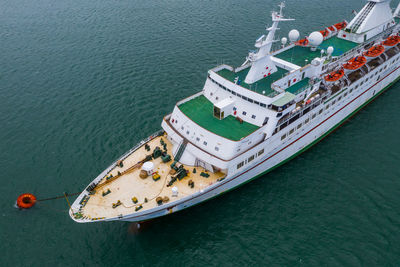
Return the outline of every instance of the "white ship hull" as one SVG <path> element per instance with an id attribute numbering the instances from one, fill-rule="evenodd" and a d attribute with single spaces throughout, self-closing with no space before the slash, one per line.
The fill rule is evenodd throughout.
<path id="1" fill-rule="evenodd" d="M 333 110 L 324 111 L 322 115 L 311 123 L 309 127 L 303 129 L 261 158 L 251 166 L 249 166 L 240 173 L 226 178 L 219 183 L 213 185 L 203 192 L 199 192 L 191 196 L 185 198 L 175 203 L 171 203 L 168 205 L 163 205 L 148 211 L 125 216 L 122 218 L 117 218 L 109 219 L 109 221 L 118 220 L 133 222 L 139 221 L 143 221 L 170 214 L 190 207 L 203 202 L 235 188 L 246 183 L 253 179 L 265 174 L 290 160 L 306 150 L 329 134 L 385 90 L 391 86 L 393 82 L 399 78 L 400 72 L 399 67 L 392 65 L 386 72 L 385 76 L 375 83 L 367 84 L 366 86 L 354 91 L 343 100 L 343 104 L 335 106 Z"/>

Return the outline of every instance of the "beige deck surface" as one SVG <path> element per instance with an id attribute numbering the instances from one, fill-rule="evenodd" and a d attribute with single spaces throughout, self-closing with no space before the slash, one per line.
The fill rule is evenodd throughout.
<path id="1" fill-rule="evenodd" d="M 172 161 L 165 163 L 162 162 L 161 157 L 152 160 L 155 170 L 159 173 L 161 177 L 157 182 L 150 176 L 144 179 L 139 178 L 140 168 L 130 173 L 123 175 L 100 189 L 96 188 L 96 193 L 92 195 L 85 206 L 81 211 L 82 215 L 91 218 L 108 218 L 135 213 L 135 207 L 141 205 L 144 207 L 136 212 L 140 212 L 158 206 L 155 199 L 159 196 L 163 197 L 166 196 L 170 199 L 169 203 L 190 195 L 203 189 L 216 182 L 220 178 L 225 177 L 224 173 L 215 173 L 207 172 L 211 175 L 207 178 L 200 176 L 200 172 L 205 171 L 202 167 L 196 167 L 196 173 L 193 173 L 193 167 L 185 166 L 185 169 L 189 170 L 189 175 L 180 181 L 178 180 L 170 187 L 166 186 L 172 177 L 169 174 L 170 166 L 174 160 L 172 153 L 172 145 L 165 136 L 154 138 L 149 143 L 151 150 L 146 152 L 144 145 L 137 150 L 123 161 L 123 168 L 115 167 L 109 174 L 117 175 L 118 171 L 122 172 L 134 165 L 146 157 L 146 155 L 151 154 L 155 147 L 158 146 L 162 149 L 160 139 L 162 138 L 167 145 L 167 153 L 171 155 Z M 172 189 L 175 185 L 178 189 L 178 197 L 172 197 Z M 119 199 L 123 204 L 116 208 L 112 208 L 112 203 L 116 203 Z M 195 186 L 191 189 L 188 185 L 188 180 L 193 180 Z M 102 192 L 110 189 L 111 193 L 103 197 Z M 132 197 L 136 197 L 138 201 L 137 205 L 132 202 Z M 148 202 L 144 203 L 144 198 L 148 198 Z M 105 178 L 100 183 L 104 182 Z"/>

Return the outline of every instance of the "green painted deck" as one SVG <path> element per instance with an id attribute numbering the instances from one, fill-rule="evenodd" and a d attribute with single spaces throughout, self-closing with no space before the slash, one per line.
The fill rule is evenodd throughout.
<path id="1" fill-rule="evenodd" d="M 286 91 L 296 95 L 297 94 L 301 92 L 303 88 L 307 86 L 309 83 L 310 78 L 306 78 L 294 84 L 285 90 Z"/>
<path id="2" fill-rule="evenodd" d="M 268 96 L 276 92 L 271 88 L 271 84 L 276 81 L 283 77 L 288 71 L 284 69 L 278 67 L 276 72 L 267 77 L 260 80 L 250 85 L 244 82 L 245 79 L 250 69 L 251 68 L 247 68 L 241 71 L 236 73 L 231 71 L 227 69 L 223 69 L 217 72 L 217 74 L 234 83 L 235 77 L 239 77 L 240 84 L 239 85 L 243 87 L 251 90 L 261 94 L 265 91 L 264 95 Z"/>
<path id="3" fill-rule="evenodd" d="M 202 127 L 209 131 L 218 135 L 234 141 L 238 141 L 243 138 L 247 136 L 258 129 L 260 127 L 246 122 L 240 123 L 236 118 L 231 115 L 222 120 L 217 119 L 213 115 L 213 104 L 204 96 L 202 95 L 197 97 L 178 106 L 179 109 L 188 117 L 197 124 Z"/>
<path id="4" fill-rule="evenodd" d="M 350 50 L 359 44 L 352 42 L 338 38 L 338 37 L 334 36 L 326 40 L 318 47 L 317 51 L 311 51 L 309 47 L 296 46 L 279 54 L 275 55 L 275 57 L 279 58 L 297 65 L 300 66 L 304 66 L 310 63 L 315 57 L 320 57 L 321 53 L 319 52 L 323 49 L 326 50 L 330 46 L 334 47 L 334 51 L 332 55 L 335 56 L 339 56 Z"/>

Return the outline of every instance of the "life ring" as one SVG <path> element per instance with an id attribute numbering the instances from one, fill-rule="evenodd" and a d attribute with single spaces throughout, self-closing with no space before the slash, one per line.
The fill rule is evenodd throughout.
<path id="1" fill-rule="evenodd" d="M 17 206 L 22 209 L 28 209 L 34 206 L 37 200 L 35 196 L 32 194 L 28 193 L 24 193 L 19 196 L 17 200 Z"/>

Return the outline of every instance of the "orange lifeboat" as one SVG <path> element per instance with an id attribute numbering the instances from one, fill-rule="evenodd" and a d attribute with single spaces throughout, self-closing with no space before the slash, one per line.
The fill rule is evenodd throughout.
<path id="1" fill-rule="evenodd" d="M 363 53 L 363 55 L 369 58 L 374 58 L 380 56 L 385 50 L 384 46 L 382 45 L 376 45 L 372 47 L 367 51 Z"/>
<path id="2" fill-rule="evenodd" d="M 337 30 L 340 30 L 346 27 L 347 26 L 347 22 L 344 21 L 333 25 Z"/>
<path id="3" fill-rule="evenodd" d="M 337 29 L 333 26 L 331 26 L 328 28 L 331 32 L 335 32 L 336 30 Z"/>
<path id="4" fill-rule="evenodd" d="M 307 46 L 309 44 L 309 40 L 306 38 L 304 39 L 302 39 L 295 43 L 296 45 L 301 46 Z"/>
<path id="5" fill-rule="evenodd" d="M 330 82 L 335 82 L 342 78 L 344 75 L 344 71 L 343 69 L 339 69 L 339 70 L 332 72 L 324 77 L 325 81 Z"/>
<path id="6" fill-rule="evenodd" d="M 17 200 L 17 206 L 22 209 L 28 209 L 34 206 L 37 200 L 35 196 L 32 194 L 28 193 L 24 193 L 19 196 Z"/>
<path id="7" fill-rule="evenodd" d="M 383 42 L 381 43 L 386 47 L 392 47 L 394 46 L 400 42 L 400 36 L 396 35 L 392 35 L 394 36 L 390 36 Z"/>
<path id="8" fill-rule="evenodd" d="M 356 57 L 351 59 L 346 63 L 343 66 L 344 69 L 348 71 L 352 71 L 356 70 L 360 68 L 366 64 L 367 60 L 364 56 L 358 56 Z"/>
<path id="9" fill-rule="evenodd" d="M 326 29 L 321 31 L 320 32 L 324 38 L 325 39 L 328 37 L 329 33 L 330 32 Z"/>

